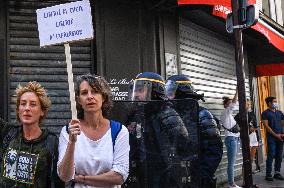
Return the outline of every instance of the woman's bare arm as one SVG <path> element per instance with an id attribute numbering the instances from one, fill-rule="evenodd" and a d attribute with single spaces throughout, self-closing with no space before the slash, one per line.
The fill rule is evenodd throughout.
<path id="1" fill-rule="evenodd" d="M 65 154 L 60 164 L 58 169 L 59 171 L 59 176 L 62 181 L 67 182 L 71 180 L 72 180 L 74 173 L 75 175 L 74 168 L 74 158 L 75 144 L 77 140 L 77 134 L 78 136 L 81 132 L 79 122 L 78 120 L 71 120 L 69 127 L 69 141 L 66 149 Z"/>
<path id="2" fill-rule="evenodd" d="M 90 176 L 76 175 L 75 178 L 75 182 L 76 182 L 92 186 L 101 187 L 108 186 L 119 185 L 123 184 L 123 177 L 119 173 L 112 171 L 111 171 L 98 175 L 94 176 Z"/>
<path id="3" fill-rule="evenodd" d="M 232 103 L 236 103 L 238 99 L 238 91 L 236 87 L 236 92 L 232 100 Z"/>

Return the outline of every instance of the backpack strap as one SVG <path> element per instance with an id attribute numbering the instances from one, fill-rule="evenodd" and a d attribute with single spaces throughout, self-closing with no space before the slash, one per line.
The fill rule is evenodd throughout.
<path id="1" fill-rule="evenodd" d="M 114 152 L 115 141 L 118 135 L 122 128 L 122 127 L 121 123 L 111 120 L 110 119 L 111 134 L 113 146 L 113 150 Z"/>

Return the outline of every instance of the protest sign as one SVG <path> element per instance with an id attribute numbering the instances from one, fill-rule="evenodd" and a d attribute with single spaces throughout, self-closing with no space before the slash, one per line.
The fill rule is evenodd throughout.
<path id="1" fill-rule="evenodd" d="M 92 18 L 90 4 L 88 0 L 79 1 L 70 3 L 62 4 L 50 7 L 39 9 L 37 11 L 37 19 L 39 35 L 40 43 L 40 47 L 51 45 L 63 43 L 80 40 L 89 39 L 93 38 L 93 32 Z"/>
<path id="2" fill-rule="evenodd" d="M 72 119 L 77 119 L 77 114 L 75 97 L 73 76 L 71 59 L 70 46 L 68 42 L 78 41 L 81 40 L 85 40 L 93 38 L 93 30 L 91 10 L 90 4 L 89 0 L 80 1 L 63 4 L 58 5 L 40 9 L 37 10 L 37 19 L 39 35 L 40 43 L 40 47 L 48 46 L 58 44 L 64 43 L 66 59 L 67 66 L 68 80 L 70 99 L 71 105 Z"/>

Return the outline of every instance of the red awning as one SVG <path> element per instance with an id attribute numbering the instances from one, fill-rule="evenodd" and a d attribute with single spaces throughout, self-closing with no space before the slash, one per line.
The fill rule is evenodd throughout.
<path id="1" fill-rule="evenodd" d="M 265 36 L 271 44 L 281 51 L 284 52 L 284 37 L 279 33 L 272 28 L 263 21 L 260 18 L 258 22 L 256 25 L 255 25 L 251 27 L 253 29 L 259 32 Z M 216 16 L 221 17 L 225 19 L 227 16 L 227 14 L 231 12 L 231 9 L 232 8 L 221 5 L 215 5 L 213 9 L 213 13 L 212 14 Z"/>
<path id="2" fill-rule="evenodd" d="M 256 25 L 252 26 L 253 29 L 263 34 L 268 40 L 268 41 L 278 49 L 283 52 L 284 52 L 284 39 L 282 35 L 281 37 L 281 34 L 276 33 L 278 32 L 273 31 L 266 26 L 265 22 L 264 22 L 260 20 Z"/>
<path id="3" fill-rule="evenodd" d="M 217 16 L 225 19 L 227 16 L 227 14 L 231 12 L 231 0 L 178 0 L 178 4 L 181 5 L 187 5 L 185 4 L 192 5 L 202 4 L 205 5 L 212 5 L 214 6 L 212 14 L 215 16 Z M 255 25 L 251 27 L 253 29 L 264 35 L 270 43 L 282 52 L 284 52 L 284 36 L 280 33 L 264 22 L 263 20 L 259 19 L 258 23 Z M 266 64 L 256 65 L 256 75 L 259 76 L 267 76 L 284 75 L 284 61 L 283 63 L 279 62 L 278 64 L 278 62 L 274 64 Z M 256 4 L 256 0 L 248 0 L 248 4 Z"/>
<path id="4" fill-rule="evenodd" d="M 229 7 L 231 7 L 231 0 L 178 0 L 178 5 L 182 5 L 191 4 L 191 5 L 195 4 L 199 4 L 214 5 L 221 5 Z M 248 3 L 251 4 L 255 4 L 256 2 L 256 0 L 248 0 Z"/>
<path id="5" fill-rule="evenodd" d="M 178 0 L 178 5 L 194 4 L 201 4 L 212 5 L 216 5 L 231 6 L 231 1 L 229 0 Z"/>
<path id="6" fill-rule="evenodd" d="M 231 12 L 231 0 L 178 0 L 178 4 L 180 5 L 191 4 L 201 4 L 212 5 L 214 6 L 212 15 L 216 16 L 221 17 L 225 19 L 227 16 L 227 14 Z M 271 44 L 281 51 L 284 52 L 284 37 L 279 33 L 268 26 L 264 21 L 260 20 L 257 24 L 251 27 L 253 29 L 259 32 L 265 36 Z M 257 0 L 248 0 L 248 4 L 255 4 Z"/>
<path id="7" fill-rule="evenodd" d="M 265 76 L 269 76 L 284 75 L 284 63 L 281 63 L 277 64 L 268 64 L 260 65 L 256 65 L 256 76 L 258 77 Z"/>

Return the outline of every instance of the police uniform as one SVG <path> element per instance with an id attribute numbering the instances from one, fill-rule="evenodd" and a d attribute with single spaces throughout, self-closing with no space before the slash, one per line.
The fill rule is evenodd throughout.
<path id="1" fill-rule="evenodd" d="M 199 157 L 199 168 L 200 172 L 194 171 L 194 177 L 199 176 L 200 184 L 199 184 L 201 188 L 216 188 L 216 179 L 214 174 L 218 166 L 221 161 L 223 152 L 223 146 L 219 130 L 220 128 L 218 119 L 213 116 L 209 110 L 203 107 L 199 107 L 199 123 L 200 127 L 199 136 L 199 150 L 200 148 Z M 168 78 L 166 84 L 166 92 L 169 98 L 174 99 L 182 99 L 191 98 L 197 100 L 204 100 L 202 95 L 198 94 L 195 92 L 190 80 L 187 76 L 183 75 L 175 75 Z M 185 107 L 182 111 L 186 114 L 190 110 Z"/>
<path id="2" fill-rule="evenodd" d="M 159 187 L 176 188 L 182 187 L 185 185 L 182 181 L 183 177 L 187 177 L 187 169 L 180 166 L 181 162 L 187 151 L 184 149 L 184 145 L 187 145 L 189 141 L 189 136 L 186 128 L 178 113 L 172 108 L 172 104 L 168 101 L 165 101 L 164 81 L 161 76 L 154 73 L 147 72 L 138 75 L 134 80 L 132 87 L 132 91 L 129 92 L 133 101 L 137 101 L 136 106 L 129 117 L 127 125 L 130 133 L 130 144 L 131 148 L 130 153 L 130 171 L 129 178 L 123 186 L 126 187 L 146 187 L 161 188 Z M 144 93 L 143 89 L 151 92 L 142 96 L 136 92 Z"/>

